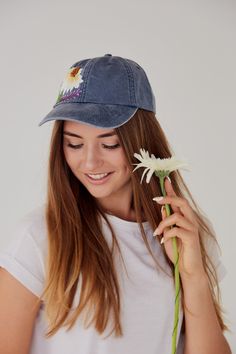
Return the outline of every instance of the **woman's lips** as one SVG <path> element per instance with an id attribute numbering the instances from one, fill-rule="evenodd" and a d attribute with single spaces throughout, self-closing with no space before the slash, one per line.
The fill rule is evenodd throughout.
<path id="1" fill-rule="evenodd" d="M 98 185 L 105 183 L 109 180 L 111 175 L 114 172 L 109 172 L 108 175 L 101 179 L 97 180 L 93 179 L 86 174 L 85 174 L 87 178 L 89 181 L 90 182 L 93 184 Z"/>

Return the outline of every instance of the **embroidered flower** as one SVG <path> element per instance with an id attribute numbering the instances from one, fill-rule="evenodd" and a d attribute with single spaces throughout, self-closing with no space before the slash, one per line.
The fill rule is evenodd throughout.
<path id="1" fill-rule="evenodd" d="M 61 85 L 59 95 L 58 95 L 56 103 L 69 99 L 77 97 L 79 97 L 81 91 L 80 86 L 80 85 L 83 81 L 81 74 L 83 70 L 84 69 L 78 66 L 70 68 L 66 76 Z"/>

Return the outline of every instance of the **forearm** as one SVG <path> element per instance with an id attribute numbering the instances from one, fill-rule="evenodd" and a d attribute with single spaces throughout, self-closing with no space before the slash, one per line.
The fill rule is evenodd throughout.
<path id="1" fill-rule="evenodd" d="M 185 325 L 185 345 L 184 354 L 232 354 L 228 343 L 221 330 L 215 310 L 213 301 L 208 282 L 207 275 L 195 280 L 182 280 L 185 304 L 192 314 L 190 314 L 184 307 Z"/>

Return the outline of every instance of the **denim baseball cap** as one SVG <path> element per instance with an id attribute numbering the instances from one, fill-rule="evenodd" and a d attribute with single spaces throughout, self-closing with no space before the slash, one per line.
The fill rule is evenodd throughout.
<path id="1" fill-rule="evenodd" d="M 113 128 L 118 127 L 129 121 L 138 109 L 142 108 L 156 113 L 156 107 L 155 98 L 150 83 L 144 70 L 139 64 L 132 60 L 109 54 L 105 54 L 104 56 L 80 60 L 71 66 L 61 84 L 57 100 L 53 108 L 41 121 L 38 126 L 40 126 L 46 122 L 54 120 L 66 120 L 75 121 L 102 128 Z"/>

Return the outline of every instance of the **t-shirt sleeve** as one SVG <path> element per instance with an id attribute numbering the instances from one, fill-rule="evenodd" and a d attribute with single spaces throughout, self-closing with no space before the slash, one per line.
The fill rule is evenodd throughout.
<path id="1" fill-rule="evenodd" d="M 43 258 L 42 253 L 39 246 L 35 241 L 34 236 L 33 238 L 34 233 L 32 230 L 32 221 L 28 218 L 23 218 L 17 222 L 12 232 L 12 235 L 10 240 L 4 248 L 0 250 L 0 266 L 6 269 L 10 273 L 27 288 L 34 294 L 39 297 L 41 295 L 43 288 L 44 277 Z"/>

